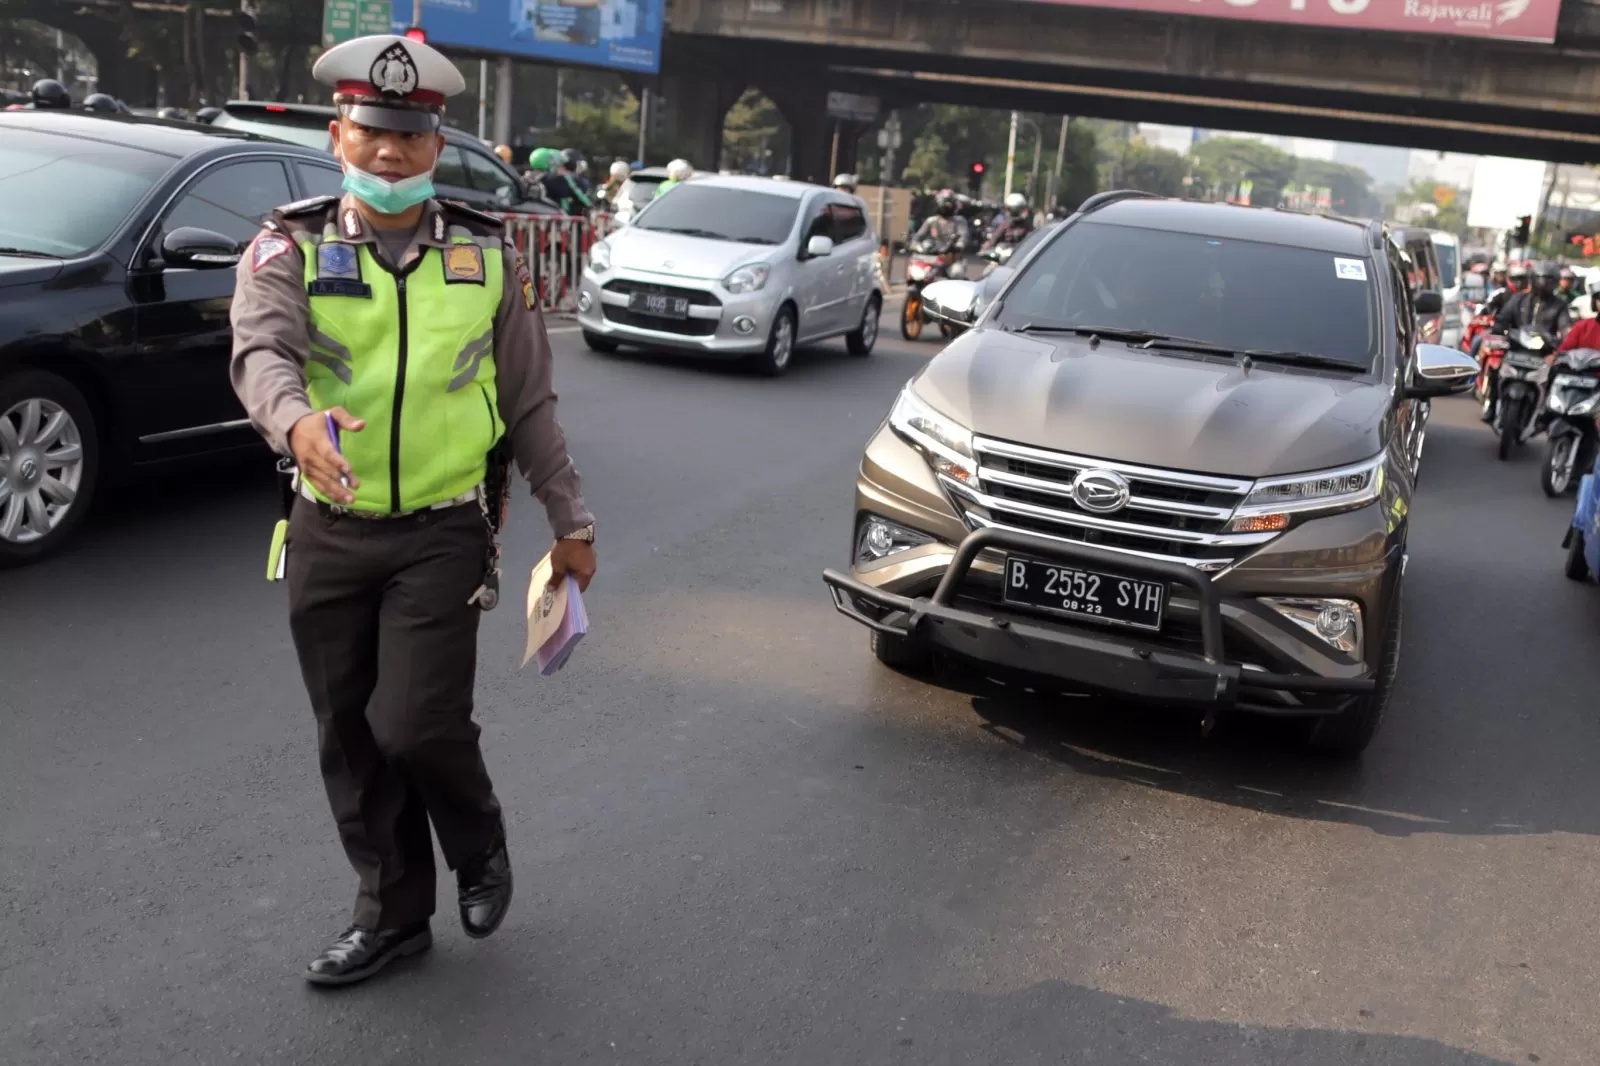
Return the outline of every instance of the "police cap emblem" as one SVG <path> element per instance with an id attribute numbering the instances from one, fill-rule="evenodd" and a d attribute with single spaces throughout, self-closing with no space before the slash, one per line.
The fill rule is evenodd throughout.
<path id="1" fill-rule="evenodd" d="M 369 74 L 370 83 L 385 96 L 407 97 L 418 87 L 419 77 L 417 68 L 409 52 L 403 44 L 397 42 L 381 52 L 372 65 Z"/>

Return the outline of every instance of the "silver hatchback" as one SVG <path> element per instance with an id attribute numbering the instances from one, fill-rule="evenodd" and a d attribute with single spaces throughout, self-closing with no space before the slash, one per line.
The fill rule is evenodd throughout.
<path id="1" fill-rule="evenodd" d="M 876 270 L 877 243 L 859 199 L 816 185 L 751 177 L 716 176 L 678 185 L 649 203 L 629 225 L 594 245 L 582 276 L 578 320 L 589 348 L 609 352 L 622 345 L 746 358 L 770 376 L 787 370 L 795 345 L 843 335 L 852 354 L 867 355 L 875 344 L 882 301 Z"/>

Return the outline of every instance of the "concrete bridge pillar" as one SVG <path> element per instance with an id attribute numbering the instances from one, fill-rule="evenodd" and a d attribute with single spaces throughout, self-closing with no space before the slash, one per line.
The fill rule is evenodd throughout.
<path id="1" fill-rule="evenodd" d="M 745 89 L 741 82 L 697 78 L 679 75 L 667 75 L 659 79 L 659 89 L 653 90 L 652 108 L 658 108 L 659 123 L 652 121 L 653 130 L 658 130 L 688 154 L 689 161 L 697 170 L 716 171 L 720 165 L 724 121 L 728 111 Z"/>

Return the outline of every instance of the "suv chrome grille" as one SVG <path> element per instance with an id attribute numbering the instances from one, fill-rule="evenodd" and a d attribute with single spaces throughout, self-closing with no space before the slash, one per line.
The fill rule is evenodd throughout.
<path id="1" fill-rule="evenodd" d="M 996 526 L 1192 566 L 1208 572 L 1227 568 L 1249 547 L 1271 540 L 1277 533 L 1225 533 L 1231 515 L 1254 485 L 1250 480 L 1139 466 L 978 437 L 972 441 L 978 464 L 978 486 L 941 478 L 971 527 Z M 1129 498 L 1125 505 L 1111 513 L 1093 513 L 1074 499 L 1073 484 L 1079 473 L 1108 470 L 1128 482 Z"/>

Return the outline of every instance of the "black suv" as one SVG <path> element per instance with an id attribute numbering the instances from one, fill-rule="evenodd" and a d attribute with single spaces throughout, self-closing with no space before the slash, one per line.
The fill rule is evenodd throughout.
<path id="1" fill-rule="evenodd" d="M 445 125 L 441 130 L 447 143 L 440 156 L 433 180 L 439 195 L 485 211 L 560 215 L 559 208 L 544 198 L 542 191 L 518 174 L 476 138 L 459 129 Z M 333 106 L 249 101 L 229 101 L 211 121 L 213 127 L 270 136 L 325 151 L 330 149 L 329 124 L 337 115 Z"/>
<path id="2" fill-rule="evenodd" d="M 187 123 L 76 111 L 13 111 L 0 115 L 0 345 L 0 566 L 40 556 L 62 543 L 85 514 L 99 482 L 155 464 L 231 449 L 263 448 L 230 387 L 231 308 L 237 259 L 271 209 L 298 199 L 337 190 L 342 176 L 329 154 L 279 141 Z"/>
<path id="3" fill-rule="evenodd" d="M 1439 311 L 1438 292 L 1411 293 L 1400 247 L 1380 223 L 1119 193 L 1092 197 L 1077 214 L 1045 235 L 979 311 L 980 286 L 963 280 L 932 283 L 922 293 L 928 313 L 968 330 L 914 375 L 868 444 L 857 476 L 849 569 L 824 573 L 839 610 L 871 629 L 874 652 L 891 667 L 919 667 L 937 653 L 1087 689 L 1213 712 L 1231 709 L 1304 719 L 1317 748 L 1352 755 L 1366 748 L 1382 716 L 1398 660 L 1408 518 L 1428 397 L 1465 388 L 1478 369 L 1473 359 L 1423 340 L 1418 320 Z"/>

